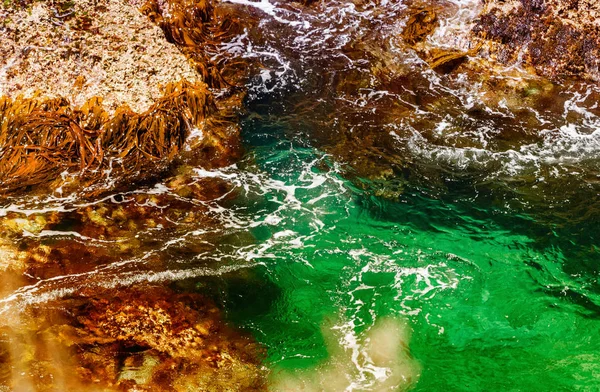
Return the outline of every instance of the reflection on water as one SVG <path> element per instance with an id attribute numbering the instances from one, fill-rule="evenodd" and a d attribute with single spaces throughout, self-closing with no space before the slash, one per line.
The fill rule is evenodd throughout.
<path id="1" fill-rule="evenodd" d="M 596 383 L 600 342 L 597 232 L 600 216 L 600 124 L 597 87 L 573 81 L 552 82 L 526 74 L 518 67 L 504 68 L 471 58 L 448 73 L 434 71 L 401 36 L 413 2 L 325 2 L 306 7 L 296 3 L 229 1 L 229 6 L 241 9 L 261 21 L 222 46 L 223 61 L 240 56 L 258 60 L 264 67 L 249 84 L 248 114 L 242 124 L 248 154 L 238 163 L 218 169 L 196 165 L 179 167 L 166 179 L 85 203 L 74 196 L 5 200 L 0 210 L 2 270 L 0 312 L 4 321 L 0 359 L 7 365 L 17 350 L 30 356 L 0 374 L 3 383 L 58 371 L 34 370 L 46 363 L 66 363 L 74 358 L 71 345 L 98 345 L 100 352 L 78 351 L 89 360 L 87 370 L 109 371 L 93 362 L 112 357 L 114 374 L 96 377 L 159 386 L 168 363 L 187 370 L 165 383 L 178 390 L 209 385 L 200 375 L 203 365 L 240 378 L 230 383 L 235 390 L 264 389 L 266 377 L 259 361 L 271 370 L 270 385 L 275 390 L 395 390 L 413 386 L 417 390 L 590 390 Z M 437 2 L 439 26 L 426 40 L 423 47 L 461 47 L 477 10 L 478 1 Z M 151 339 L 155 327 L 168 324 L 170 342 L 216 339 L 212 355 L 199 351 L 181 355 Z M 126 330 L 137 322 L 124 307 L 135 297 L 144 316 L 156 318 L 141 333 Z M 266 351 L 265 357 L 249 338 L 229 331 L 218 316 L 221 311 L 225 320 L 251 334 Z M 218 333 L 230 337 L 230 344 L 217 340 Z M 93 337 L 81 335 L 92 327 Z"/>

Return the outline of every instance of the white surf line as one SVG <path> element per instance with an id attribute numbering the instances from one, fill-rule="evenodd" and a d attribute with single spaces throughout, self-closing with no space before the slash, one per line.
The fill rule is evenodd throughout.
<path id="1" fill-rule="evenodd" d="M 84 281 L 80 284 L 63 287 L 53 288 L 54 284 L 58 285 L 62 282 L 88 276 L 101 275 L 99 270 L 86 273 L 60 276 L 38 282 L 34 285 L 24 286 L 0 300 L 0 316 L 10 312 L 19 312 L 24 310 L 26 306 L 43 303 L 73 294 L 83 288 L 103 288 L 107 289 L 130 286 L 139 283 L 158 283 L 182 280 L 202 276 L 218 276 L 243 269 L 255 267 L 263 263 L 249 263 L 247 264 L 231 265 L 215 268 L 201 267 L 188 269 L 142 272 L 134 271 L 113 275 L 108 279 L 95 282 Z"/>
<path id="2" fill-rule="evenodd" d="M 43 230 L 36 234 L 31 232 L 27 230 L 23 230 L 23 237 L 37 238 L 50 237 L 74 237 L 86 241 L 106 243 L 111 243 L 126 242 L 126 240 L 106 240 L 98 239 L 82 235 L 78 232 L 74 231 L 67 231 L 47 230 Z"/>
<path id="3" fill-rule="evenodd" d="M 306 26 L 306 22 L 293 21 L 287 20 L 282 18 L 277 15 L 275 11 L 278 8 L 267 0 L 254 1 L 244 0 L 225 0 L 225 2 L 253 7 L 258 9 L 270 16 L 277 21 L 281 23 L 288 24 L 291 26 L 299 26 L 301 25 Z"/>
<path id="4" fill-rule="evenodd" d="M 59 205 L 54 207 L 40 208 L 39 209 L 33 208 L 28 208 L 14 204 L 9 205 L 4 207 L 0 207 L 0 217 L 4 217 L 8 215 L 8 213 L 15 213 L 22 214 L 26 216 L 30 216 L 36 214 L 44 214 L 52 212 L 70 212 L 75 210 L 75 208 L 67 208 L 63 205 Z"/>

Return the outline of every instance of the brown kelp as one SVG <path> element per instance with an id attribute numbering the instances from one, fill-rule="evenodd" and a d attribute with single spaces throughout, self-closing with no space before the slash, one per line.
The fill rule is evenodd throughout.
<path id="1" fill-rule="evenodd" d="M 409 12 L 407 23 L 402 33 L 403 40 L 409 45 L 413 45 L 426 39 L 435 29 L 439 23 L 436 10 L 434 8 L 416 7 Z"/>
<path id="2" fill-rule="evenodd" d="M 205 82 L 211 87 L 216 88 L 231 87 L 242 81 L 249 73 L 248 68 L 249 62 L 232 59 L 215 60 L 213 56 L 218 50 L 218 46 L 235 36 L 243 31 L 244 27 L 253 22 L 250 16 L 244 14 L 244 20 L 230 8 L 220 4 L 214 4 L 208 1 L 186 0 L 172 0 L 166 1 L 148 0 L 139 10 L 147 16 L 162 29 L 168 41 L 175 44 L 193 63 Z"/>
<path id="3" fill-rule="evenodd" d="M 465 60 L 470 56 L 475 56 L 484 44 L 479 42 L 476 46 L 467 51 L 441 49 L 437 48 L 429 51 L 426 60 L 428 64 L 432 69 L 439 70 L 444 70 L 446 71 L 451 70 Z"/>
<path id="4" fill-rule="evenodd" d="M 423 146 L 435 146 L 434 153 L 450 151 L 454 148 L 467 150 L 490 149 L 500 154 L 525 145 L 541 143 L 550 124 L 560 127 L 558 118 L 564 109 L 563 89 L 548 80 L 535 77 L 518 68 L 507 69 L 502 65 L 484 59 L 486 47 L 479 38 L 472 38 L 470 30 L 477 11 L 475 2 L 458 6 L 456 2 L 438 1 L 425 3 L 417 1 L 401 3 L 409 6 L 388 9 L 386 15 L 373 2 L 356 6 L 369 17 L 350 17 L 339 25 L 361 26 L 344 32 L 350 37 L 338 50 L 327 47 L 321 51 L 307 45 L 312 52 L 306 55 L 312 69 L 305 78 L 316 87 L 307 88 L 310 94 L 287 97 L 287 105 L 276 121 L 289 120 L 290 137 L 299 130 L 313 139 L 315 144 L 349 166 L 350 171 L 371 182 L 368 186 L 376 194 L 394 198 L 401 194 L 406 177 L 414 182 L 422 178 L 427 187 L 443 189 L 445 173 L 435 173 L 427 164 L 419 165 Z M 303 46 L 282 37 L 269 42 L 282 53 L 291 45 Z M 312 5 L 308 11 L 323 15 L 335 5 L 320 2 Z M 323 21 L 322 29 L 326 31 L 333 19 L 313 17 L 310 22 Z M 550 120 L 538 114 L 551 112 L 559 114 Z M 450 90 L 431 88 L 438 83 Z M 479 129 L 486 129 L 485 138 L 481 138 Z M 345 59 L 338 62 L 331 52 Z M 380 19 L 372 16 L 381 11 Z M 272 115 L 270 107 L 264 115 Z M 352 65 L 345 67 L 347 58 Z"/>
<path id="5" fill-rule="evenodd" d="M 230 6 L 226 3 L 190 0 L 170 0 L 166 1 L 148 0 L 141 6 L 140 11 L 161 28 L 167 41 L 174 44 L 190 61 L 204 82 L 212 89 L 220 91 L 214 100 L 218 110 L 218 114 L 209 118 L 206 123 L 205 131 L 210 133 L 211 137 L 205 139 L 202 146 L 197 146 L 188 154 L 205 166 L 216 167 L 233 163 L 240 157 L 241 151 L 239 136 L 239 116 L 242 111 L 242 103 L 246 90 L 242 87 L 259 64 L 252 60 L 238 58 L 222 50 L 220 46 L 242 33 L 246 29 L 257 22 L 253 16 L 241 13 L 239 9 Z"/>
<path id="6" fill-rule="evenodd" d="M 208 116 L 215 112 L 215 106 L 205 84 L 193 84 L 183 81 L 165 87 L 165 94 L 143 114 L 136 114 L 123 105 L 112 116 L 103 108 L 101 99 L 95 97 L 78 109 L 73 109 L 66 99 L 60 99 L 18 98 L 14 100 L 6 97 L 0 98 L 0 189 L 5 193 L 44 185 L 56 187 L 62 186 L 66 175 L 77 175 L 77 187 L 82 188 L 105 180 L 110 167 L 110 177 L 120 182 L 134 180 L 139 181 L 150 178 L 165 170 L 183 146 L 191 130 L 196 127 L 202 127 Z"/>

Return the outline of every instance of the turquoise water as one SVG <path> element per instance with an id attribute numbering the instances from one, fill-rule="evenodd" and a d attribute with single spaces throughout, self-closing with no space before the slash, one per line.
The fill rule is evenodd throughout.
<path id="1" fill-rule="evenodd" d="M 407 188 L 397 201 L 374 196 L 340 176 L 338 166 L 323 152 L 280 141 L 252 149 L 251 159 L 262 172 L 260 179 L 242 179 L 249 192 L 235 202 L 240 217 L 252 223 L 251 234 L 259 241 L 251 251 L 256 281 L 249 285 L 237 279 L 220 283 L 221 298 L 232 319 L 251 331 L 268 349 L 267 363 L 277 369 L 304 369 L 313 367 L 328 357 L 321 326 L 325 324 L 359 335 L 381 318 L 388 316 L 407 318 L 414 332 L 409 348 L 423 368 L 416 390 L 595 390 L 597 385 L 600 336 L 595 290 L 597 274 L 583 269 L 598 260 L 596 250 L 579 248 L 557 236 L 548 240 L 545 233 L 535 236 L 536 217 L 459 196 L 454 199 L 452 193 L 436 199 L 419 190 Z M 578 274 L 568 271 L 570 263 L 580 266 Z M 356 390 L 379 390 L 368 383 Z"/>
<path id="2" fill-rule="evenodd" d="M 557 84 L 502 69 L 487 80 L 466 71 L 444 76 L 431 71 L 413 53 L 390 40 L 402 28 L 404 3 L 351 5 L 333 1 L 313 11 L 280 4 L 263 15 L 261 28 L 271 33 L 260 39 L 251 33 L 240 40 L 240 48 L 250 41 L 247 57 L 258 57 L 265 65 L 260 78 L 251 81 L 243 132 L 248 153 L 243 162 L 216 174 L 236 183 L 239 194 L 227 207 L 232 237 L 249 232 L 253 241 L 242 247 L 222 243 L 223 252 L 251 263 L 250 272 L 220 277 L 199 286 L 219 299 L 232 322 L 250 331 L 267 349 L 266 363 L 276 378 L 292 374 L 309 384 L 320 377 L 328 381 L 313 390 L 401 391 L 407 384 L 389 387 L 372 362 L 362 360 L 371 331 L 384 319 L 407 323 L 413 337 L 404 341 L 419 367 L 420 379 L 409 387 L 422 391 L 600 391 L 600 302 L 599 293 L 600 251 L 597 240 L 600 229 L 600 121 L 595 103 L 599 93 L 593 86 L 567 82 Z M 443 46 L 450 36 L 459 41 L 473 15 L 474 1 L 448 2 L 446 35 L 437 32 L 432 41 Z M 377 57 L 380 48 L 395 56 L 393 62 Z M 343 388 L 335 385 L 337 371 L 346 382 Z M 398 345 L 398 339 L 391 339 L 378 348 Z M 385 75 L 373 76 L 382 65 Z"/>

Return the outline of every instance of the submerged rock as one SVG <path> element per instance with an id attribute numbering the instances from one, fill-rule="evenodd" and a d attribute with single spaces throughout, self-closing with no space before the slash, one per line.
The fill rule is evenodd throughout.
<path id="1" fill-rule="evenodd" d="M 10 388 L 26 385 L 32 390 L 43 391 L 72 389 L 113 391 L 124 390 L 149 391 L 186 391 L 190 390 L 221 391 L 254 391 L 265 390 L 265 374 L 260 365 L 262 350 L 247 337 L 230 329 L 220 318 L 220 312 L 209 299 L 195 294 L 179 294 L 167 288 L 147 285 L 118 291 L 104 290 L 87 297 L 75 296 L 28 307 L 17 316 L 5 317 L 0 328 L 0 360 L 3 369 L 13 367 L 4 377 L 0 377 L 0 385 Z"/>

